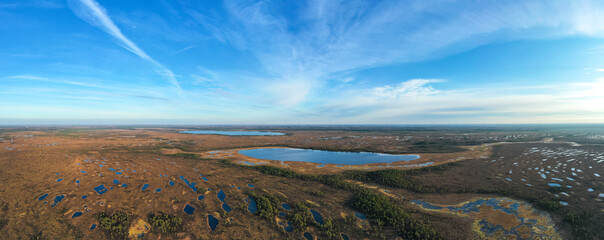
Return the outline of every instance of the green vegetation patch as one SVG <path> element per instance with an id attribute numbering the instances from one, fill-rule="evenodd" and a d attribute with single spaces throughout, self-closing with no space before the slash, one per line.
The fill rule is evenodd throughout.
<path id="1" fill-rule="evenodd" d="M 301 203 L 297 203 L 292 206 L 292 208 L 288 214 L 289 219 L 291 222 L 293 226 L 294 230 L 300 232 L 305 230 L 307 226 L 311 225 L 311 224 L 315 223 L 309 210 L 306 205 L 305 205 Z"/>
<path id="2" fill-rule="evenodd" d="M 369 183 L 379 184 L 383 186 L 406 189 L 418 193 L 447 193 L 449 188 L 436 186 L 428 186 L 423 184 L 419 181 L 413 179 L 413 176 L 425 173 L 445 170 L 458 163 L 449 163 L 440 165 L 417 169 L 403 170 L 391 169 L 372 171 L 349 171 L 342 173 L 346 178 Z"/>
<path id="3" fill-rule="evenodd" d="M 309 181 L 316 181 L 332 187 L 351 191 L 355 194 L 350 204 L 353 209 L 365 213 L 370 220 L 376 223 L 390 225 L 396 228 L 398 235 L 406 239 L 443 239 L 430 224 L 426 224 L 422 220 L 416 219 L 406 212 L 402 207 L 398 206 L 388 198 L 382 195 L 358 186 L 354 184 L 347 183 L 342 175 L 315 175 L 301 174 L 288 170 L 276 167 L 263 165 L 252 167 L 263 173 L 272 175 L 298 179 Z M 408 175 L 418 174 L 427 171 L 439 171 L 449 166 L 442 166 L 426 170 L 410 170 L 406 171 L 396 170 L 383 170 L 371 172 L 357 172 L 357 176 L 363 176 L 359 174 L 368 173 L 368 179 L 384 179 L 383 183 L 386 185 L 386 179 L 397 181 L 397 183 L 408 187 Z M 297 216 L 293 215 L 290 219 L 296 230 L 305 227 L 309 216 L 301 214 Z M 331 223 L 329 226 L 320 226 L 328 237 L 340 229 Z"/>
<path id="4" fill-rule="evenodd" d="M 383 195 L 364 189 L 358 191 L 355 193 L 351 204 L 353 208 L 363 213 L 372 220 L 393 225 L 397 231 L 398 235 L 406 239 L 442 239 L 442 237 L 429 225 L 418 219 L 415 219 L 402 208 L 396 205 L 388 198 Z"/>
<path id="5" fill-rule="evenodd" d="M 566 191 L 563 189 L 565 188 L 554 186 L 552 186 L 547 189 L 546 190 L 552 193 L 558 193 Z"/>
<path id="6" fill-rule="evenodd" d="M 281 200 L 275 196 L 269 194 L 261 195 L 251 194 L 251 196 L 256 202 L 257 206 L 257 210 L 256 215 L 272 223 L 276 222 L 274 216 L 280 211 L 282 207 L 280 205 Z"/>
<path id="7" fill-rule="evenodd" d="M 161 212 L 156 213 L 152 213 L 148 215 L 147 220 L 151 226 L 154 233 L 164 233 L 171 234 L 179 232 L 183 230 L 183 219 L 174 215 Z"/>
<path id="8" fill-rule="evenodd" d="M 99 227 L 107 234 L 109 238 L 114 239 L 126 239 L 128 235 L 128 230 L 131 223 L 134 218 L 134 215 L 129 215 L 121 210 L 117 212 L 111 213 L 107 212 L 103 212 L 95 214 L 95 216 L 99 222 Z"/>
<path id="9" fill-rule="evenodd" d="M 181 158 L 190 159 L 198 159 L 199 157 L 199 155 L 198 154 L 190 153 L 177 153 L 175 154 L 169 154 L 169 156 L 177 157 Z"/>

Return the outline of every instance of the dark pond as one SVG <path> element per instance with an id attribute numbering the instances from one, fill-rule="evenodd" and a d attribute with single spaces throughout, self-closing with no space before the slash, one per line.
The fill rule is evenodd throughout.
<path id="1" fill-rule="evenodd" d="M 217 193 L 217 197 L 220 201 L 225 202 L 225 197 L 226 197 L 225 193 L 221 190 Z"/>
<path id="2" fill-rule="evenodd" d="M 188 186 L 192 189 L 193 192 L 197 192 L 197 188 L 195 187 L 196 183 L 192 182 L 190 182 L 185 178 L 183 176 L 179 176 L 181 180 L 183 180 L 186 184 Z"/>
<path id="3" fill-rule="evenodd" d="M 305 239 L 309 240 L 313 240 L 312 234 L 308 233 L 309 232 L 304 232 L 303 236 L 304 236 Z"/>
<path id="4" fill-rule="evenodd" d="M 310 209 L 309 209 L 312 214 L 315 221 L 321 225 L 325 224 L 324 223 L 323 219 L 321 215 L 321 214 L 314 210 Z"/>
<path id="5" fill-rule="evenodd" d="M 355 216 L 360 219 L 363 220 L 367 220 L 366 216 L 364 214 L 357 212 L 355 212 Z"/>
<path id="6" fill-rule="evenodd" d="M 227 203 L 223 203 L 221 207 L 227 212 L 230 212 L 232 210 L 228 204 Z"/>
<path id="7" fill-rule="evenodd" d="M 215 230 L 215 229 L 219 223 L 218 219 L 217 219 L 212 215 L 208 215 L 208 223 L 212 231 Z"/>
<path id="8" fill-rule="evenodd" d="M 292 226 L 291 222 L 287 222 L 285 225 L 283 222 L 279 222 L 279 226 L 280 224 L 284 229 L 287 232 L 292 232 L 293 230 L 293 224 Z"/>
<path id="9" fill-rule="evenodd" d="M 38 198 L 39 201 L 40 199 L 40 201 L 45 199 L 49 194 L 47 193 L 43 195 Z"/>
<path id="10" fill-rule="evenodd" d="M 409 161 L 419 159 L 419 155 L 398 155 L 377 153 L 365 152 L 344 152 L 328 151 L 304 149 L 288 148 L 258 148 L 260 149 L 240 150 L 239 153 L 243 155 L 259 159 L 282 161 L 295 161 L 330 164 L 361 165 L 375 163 L 388 163 L 400 161 Z"/>
<path id="11" fill-rule="evenodd" d="M 144 184 L 142 187 L 141 191 L 143 191 L 147 189 L 150 185 L 148 184 Z"/>
<path id="12" fill-rule="evenodd" d="M 248 196 L 247 200 L 248 204 L 248 209 L 251 213 L 255 214 L 256 213 L 258 209 L 257 210 L 257 205 L 254 199 L 249 196 Z"/>
<path id="13" fill-rule="evenodd" d="M 79 212 L 75 212 L 72 216 L 72 218 L 78 217 L 82 215 L 84 213 L 77 211 Z"/>
<path id="14" fill-rule="evenodd" d="M 90 230 L 94 230 L 96 228 L 97 224 L 92 224 L 90 228 Z"/>
<path id="15" fill-rule="evenodd" d="M 222 207 L 226 212 L 230 212 L 231 210 L 230 206 L 225 202 L 226 195 L 225 194 L 221 189 L 217 194 L 217 198 L 221 201 L 223 202 Z"/>
<path id="16" fill-rule="evenodd" d="M 188 214 L 190 215 L 194 213 L 195 208 L 191 206 L 188 204 L 184 207 L 183 211 Z"/>
<path id="17" fill-rule="evenodd" d="M 104 185 L 100 185 L 96 187 L 95 186 L 94 191 L 95 191 L 100 195 L 105 194 L 103 193 L 107 192 L 107 190 Z"/>
<path id="18" fill-rule="evenodd" d="M 205 196 L 203 195 L 199 195 L 197 199 L 197 200 L 201 200 L 205 198 Z"/>
<path id="19" fill-rule="evenodd" d="M 283 203 L 282 206 L 285 210 L 290 210 L 291 208 L 287 203 Z"/>
<path id="20" fill-rule="evenodd" d="M 341 236 L 343 240 L 349 240 L 349 239 L 348 235 L 347 235 L 343 233 L 341 233 L 340 236 Z"/>
<path id="21" fill-rule="evenodd" d="M 285 135 L 284 133 L 276 132 L 251 131 L 222 131 L 204 130 L 201 130 L 197 131 L 181 131 L 178 133 L 195 134 L 205 134 L 203 135 L 212 134 L 220 135 L 237 136 L 278 136 Z"/>
<path id="22" fill-rule="evenodd" d="M 53 200 L 53 204 L 50 206 L 52 207 L 56 206 L 59 202 L 65 198 L 65 195 L 60 195 L 56 196 Z"/>

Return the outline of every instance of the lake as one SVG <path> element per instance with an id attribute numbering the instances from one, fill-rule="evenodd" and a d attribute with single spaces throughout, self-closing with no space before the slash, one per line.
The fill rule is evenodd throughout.
<path id="1" fill-rule="evenodd" d="M 181 131 L 178 133 L 193 134 L 206 134 L 204 135 L 211 134 L 221 135 L 236 136 L 280 136 L 285 135 L 285 133 L 275 132 L 253 131 L 225 131 L 205 130 L 198 130 L 194 131 Z"/>
<path id="2" fill-rule="evenodd" d="M 388 163 L 400 161 L 409 161 L 421 158 L 417 155 L 400 155 L 365 152 L 340 152 L 304 149 L 288 148 L 258 148 L 260 149 L 240 150 L 240 154 L 250 157 L 267 160 L 288 161 L 297 161 L 328 164 L 361 165 L 375 163 Z"/>

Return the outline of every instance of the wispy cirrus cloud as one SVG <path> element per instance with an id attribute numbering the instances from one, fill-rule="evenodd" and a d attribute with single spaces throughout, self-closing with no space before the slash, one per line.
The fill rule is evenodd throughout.
<path id="1" fill-rule="evenodd" d="M 290 6 L 285 6 L 268 1 L 225 1 L 224 8 L 226 13 L 221 16 L 212 16 L 190 9 L 186 12 L 219 41 L 253 53 L 271 76 L 259 85 L 275 85 L 270 89 L 263 89 L 278 98 L 285 98 L 277 102 L 291 105 L 308 99 L 307 95 L 311 94 L 335 76 L 345 83 L 356 71 L 376 67 L 402 63 L 423 61 L 457 53 L 495 42 L 582 35 L 596 37 L 604 37 L 604 5 L 597 1 L 554 2 L 548 1 L 513 2 L 487 1 L 478 2 L 458 1 L 358 1 L 315 0 L 295 3 Z M 283 90 L 300 85 L 303 80 L 310 88 L 302 93 L 293 95 L 281 94 Z M 290 7 L 299 10 L 294 14 L 288 14 Z"/>
<path id="2" fill-rule="evenodd" d="M 90 24 L 99 28 L 115 38 L 121 46 L 150 63 L 156 68 L 157 73 L 161 75 L 169 81 L 176 89 L 178 94 L 182 97 L 182 89 L 174 73 L 169 69 L 149 56 L 133 42 L 123 34 L 119 28 L 115 24 L 108 15 L 106 11 L 99 3 L 94 0 L 69 0 L 69 6 L 77 16 Z"/>
<path id="3" fill-rule="evenodd" d="M 66 84 L 82 86 L 88 87 L 101 88 L 107 88 L 106 86 L 102 86 L 98 84 L 89 83 L 89 82 L 76 81 L 66 80 L 50 79 L 50 78 L 31 75 L 15 75 L 13 76 L 9 76 L 5 78 L 8 79 L 14 79 L 29 80 L 46 82 L 62 84 Z"/>

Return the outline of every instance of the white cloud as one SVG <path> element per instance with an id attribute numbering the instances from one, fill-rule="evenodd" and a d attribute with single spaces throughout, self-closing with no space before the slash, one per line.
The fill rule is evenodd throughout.
<path id="1" fill-rule="evenodd" d="M 36 76 L 30 75 L 16 75 L 12 76 L 9 76 L 5 78 L 14 79 L 18 79 L 35 80 L 47 80 L 48 78 Z"/>
<path id="2" fill-rule="evenodd" d="M 175 55 L 181 53 L 194 48 L 198 46 L 194 45 L 191 45 L 189 46 L 188 46 L 179 50 L 178 50 L 172 54 Z"/>
<path id="3" fill-rule="evenodd" d="M 206 77 L 195 74 L 190 74 L 191 78 L 193 79 L 192 84 L 197 85 L 202 85 L 208 83 L 214 82 L 215 81 L 211 79 Z"/>
<path id="4" fill-rule="evenodd" d="M 430 95 L 438 93 L 432 86 L 425 86 L 430 83 L 442 82 L 445 80 L 437 79 L 413 79 L 401 83 L 397 86 L 394 87 L 390 86 L 377 87 L 371 90 L 372 94 L 378 97 L 389 98 L 407 97 L 424 96 Z"/>
<path id="5" fill-rule="evenodd" d="M 290 80 L 288 81 L 276 81 L 266 87 L 266 90 L 275 98 L 273 102 L 286 107 L 293 107 L 299 103 L 305 100 L 311 89 L 312 88 L 312 84 L 306 81 L 296 80 Z M 271 97 L 267 98 L 271 100 Z"/>
<path id="6" fill-rule="evenodd" d="M 353 77 L 347 77 L 343 79 L 342 78 L 341 82 L 346 83 L 347 83 L 351 82 L 355 80 Z"/>
<path id="7" fill-rule="evenodd" d="M 157 73 L 165 77 L 176 89 L 178 94 L 182 97 L 182 90 L 173 72 L 149 56 L 133 42 L 124 35 L 121 31 L 114 23 L 108 15 L 105 9 L 97 2 L 93 0 L 70 0 L 69 5 L 76 15 L 88 23 L 101 29 L 116 39 L 121 46 L 145 60 L 152 64 L 156 69 Z"/>
<path id="8" fill-rule="evenodd" d="M 269 75 L 259 86 L 271 85 L 273 81 L 288 81 L 292 79 L 320 83 L 308 90 L 307 95 L 315 92 L 320 85 L 335 74 L 344 73 L 352 74 L 356 71 L 369 68 L 400 63 L 423 61 L 461 52 L 497 41 L 509 41 L 523 39 L 542 39 L 575 35 L 604 36 L 604 10 L 600 1 L 538 1 L 520 2 L 482 1 L 478 2 L 454 1 L 335 1 L 317 1 L 302 2 L 298 14 L 289 15 L 267 2 L 243 1 L 225 1 L 227 16 L 209 17 L 194 11 L 187 12 L 220 42 L 228 43 L 255 55 Z M 388 94 L 393 93 L 388 89 L 382 89 Z M 297 97 L 301 100 L 309 97 Z"/>

